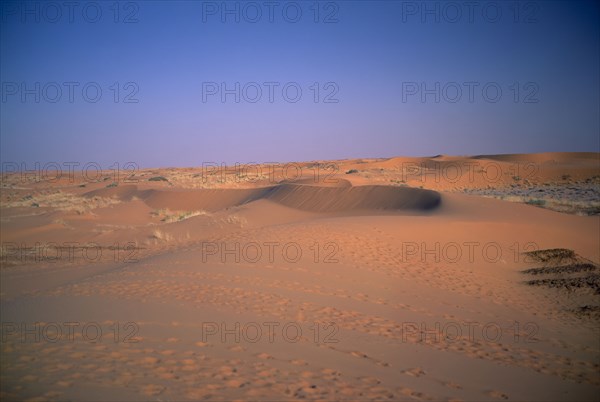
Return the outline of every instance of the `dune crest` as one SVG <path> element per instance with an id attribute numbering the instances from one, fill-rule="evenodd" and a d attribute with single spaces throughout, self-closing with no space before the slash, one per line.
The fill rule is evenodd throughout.
<path id="1" fill-rule="evenodd" d="M 192 210 L 201 209 L 209 211 L 216 211 L 263 199 L 270 200 L 291 208 L 314 212 L 341 212 L 361 210 L 368 211 L 384 210 L 399 211 L 403 210 L 424 211 L 435 209 L 441 202 L 441 195 L 436 191 L 404 187 L 394 187 L 377 185 L 353 186 L 347 180 L 340 180 L 339 185 L 312 185 L 306 180 L 299 184 L 285 183 L 274 186 L 252 189 L 210 189 L 188 190 L 140 190 L 135 186 L 131 185 L 118 188 L 108 188 L 96 190 L 86 193 L 85 196 L 115 197 L 127 201 L 137 197 L 153 208 L 169 208 L 175 210 Z"/>

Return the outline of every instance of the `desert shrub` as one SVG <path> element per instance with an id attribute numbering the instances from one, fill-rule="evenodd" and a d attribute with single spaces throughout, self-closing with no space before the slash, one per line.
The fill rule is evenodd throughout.
<path id="1" fill-rule="evenodd" d="M 540 206 L 544 206 L 546 203 L 546 201 L 541 199 L 529 199 L 531 200 L 527 200 L 525 203 L 529 205 Z"/>
<path id="2" fill-rule="evenodd" d="M 40 207 L 51 208 L 64 211 L 74 211 L 80 214 L 85 213 L 97 208 L 106 207 L 120 202 L 119 200 L 112 198 L 78 196 L 67 192 L 58 192 L 50 194 L 37 194 L 32 196 L 32 198 L 25 200 L 12 201 L 1 205 L 4 207 Z"/>
<path id="3" fill-rule="evenodd" d="M 172 235 L 159 229 L 155 229 L 152 234 L 152 238 L 159 240 L 170 242 L 174 239 Z"/>
<path id="4" fill-rule="evenodd" d="M 203 216 L 210 215 L 210 213 L 206 211 L 202 210 L 190 211 L 171 211 L 168 209 L 158 209 L 150 212 L 151 215 L 159 218 L 163 222 L 169 223 L 176 222 L 188 219 L 197 216 Z"/>
<path id="5" fill-rule="evenodd" d="M 530 251 L 523 254 L 527 256 L 532 258 L 536 261 L 544 262 L 553 261 L 557 261 L 570 260 L 576 258 L 576 254 L 573 250 L 560 248 L 556 248 L 554 249 L 547 249 Z"/>

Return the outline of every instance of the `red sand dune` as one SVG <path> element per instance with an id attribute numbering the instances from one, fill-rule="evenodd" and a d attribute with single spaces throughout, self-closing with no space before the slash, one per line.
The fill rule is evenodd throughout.
<path id="1" fill-rule="evenodd" d="M 4 400 L 340 400 L 532 400 L 543 401 L 596 400 L 600 390 L 598 332 L 600 328 L 598 281 L 600 254 L 600 215 L 593 215 L 600 177 L 599 153 L 551 154 L 369 159 L 299 164 L 307 173 L 295 181 L 280 176 L 273 180 L 199 180 L 199 168 L 140 170 L 137 183 L 114 182 L 110 177 L 97 182 L 23 182 L 16 176 L 5 177 L 0 197 L 2 250 L 0 292 L 3 327 L 0 397 Z M 473 177 L 462 176 L 455 182 L 443 176 L 408 177 L 404 168 L 417 165 L 419 175 L 465 163 L 474 165 Z M 48 331 L 69 321 L 78 323 L 73 340 L 47 341 Z M 550 202 L 527 205 L 520 193 L 559 200 L 572 208 L 566 213 L 550 210 Z M 502 169 L 501 180 L 492 183 L 481 171 L 492 162 Z M 80 329 L 86 325 L 102 329 L 103 338 L 91 343 Z M 311 170 L 318 163 L 338 166 L 335 176 L 328 170 L 316 181 Z M 530 163 L 537 168 L 529 177 L 515 171 Z M 488 191 L 507 196 L 507 200 L 480 197 Z M 31 330 L 22 342 L 21 323 Z M 273 326 L 276 335 L 271 339 L 265 323 Z M 41 328 L 40 341 L 34 341 L 35 328 Z M 158 175 L 168 181 L 148 181 Z"/>

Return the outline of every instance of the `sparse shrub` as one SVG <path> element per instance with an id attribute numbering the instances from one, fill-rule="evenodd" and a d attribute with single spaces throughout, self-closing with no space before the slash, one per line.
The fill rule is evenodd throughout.
<path id="1" fill-rule="evenodd" d="M 242 228 L 244 228 L 248 221 L 244 218 L 234 214 L 235 215 L 230 215 L 226 218 L 225 222 L 229 224 L 238 225 Z"/>
<path id="2" fill-rule="evenodd" d="M 390 179 L 390 182 L 394 183 L 400 186 L 406 186 L 406 182 L 403 180 L 394 179 Z"/>
<path id="3" fill-rule="evenodd" d="M 543 262 L 553 261 L 560 262 L 564 260 L 570 260 L 575 258 L 576 254 L 574 250 L 561 248 L 556 248 L 552 249 L 546 249 L 530 251 L 524 253 L 524 255 L 532 258 L 536 261 Z"/>
<path id="4" fill-rule="evenodd" d="M 351 174 L 358 173 L 358 170 L 356 169 L 353 169 L 349 170 L 345 173 L 347 174 Z"/>
<path id="5" fill-rule="evenodd" d="M 544 206 L 546 203 L 546 201 L 542 199 L 529 199 L 531 200 L 527 200 L 525 203 L 529 205 L 540 206 Z"/>
<path id="6" fill-rule="evenodd" d="M 65 211 L 74 211 L 81 214 L 97 208 L 106 207 L 121 202 L 114 198 L 94 197 L 90 198 L 76 195 L 66 192 L 66 193 L 60 191 L 50 194 L 38 194 L 27 200 L 9 201 L 5 207 L 42 207 Z"/>
<path id="7" fill-rule="evenodd" d="M 196 216 L 205 215 L 210 215 L 207 211 L 202 210 L 190 211 L 171 211 L 168 209 L 158 209 L 160 210 L 155 210 L 149 213 L 153 216 L 159 217 L 162 222 L 170 223 L 175 222 L 182 221 Z"/>
<path id="8" fill-rule="evenodd" d="M 172 240 L 173 240 L 173 236 L 171 234 L 164 232 L 159 229 L 155 229 L 153 232 L 153 233 L 152 237 L 158 240 L 163 240 L 168 242 Z"/>
<path id="9" fill-rule="evenodd" d="M 164 178 L 166 177 L 160 176 L 154 176 L 156 177 L 152 177 L 147 180 L 150 181 L 164 181 L 168 182 L 168 179 Z"/>
<path id="10" fill-rule="evenodd" d="M 118 184 L 115 182 L 112 183 L 106 186 L 106 188 L 110 188 L 117 187 Z"/>

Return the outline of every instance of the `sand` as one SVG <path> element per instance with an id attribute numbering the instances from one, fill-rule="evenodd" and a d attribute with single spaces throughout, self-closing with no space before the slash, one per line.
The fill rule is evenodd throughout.
<path id="1" fill-rule="evenodd" d="M 596 400 L 600 390 L 600 198 L 600 155 L 596 153 L 549 153 L 516 155 L 449 156 L 304 162 L 278 166 L 256 165 L 223 170 L 195 168 L 141 169 L 132 177 L 116 178 L 109 172 L 92 181 L 79 172 L 56 179 L 15 173 L 2 176 L 0 200 L 2 247 L 0 277 L 2 334 L 0 366 L 1 400 L 344 400 L 519 401 Z"/>

